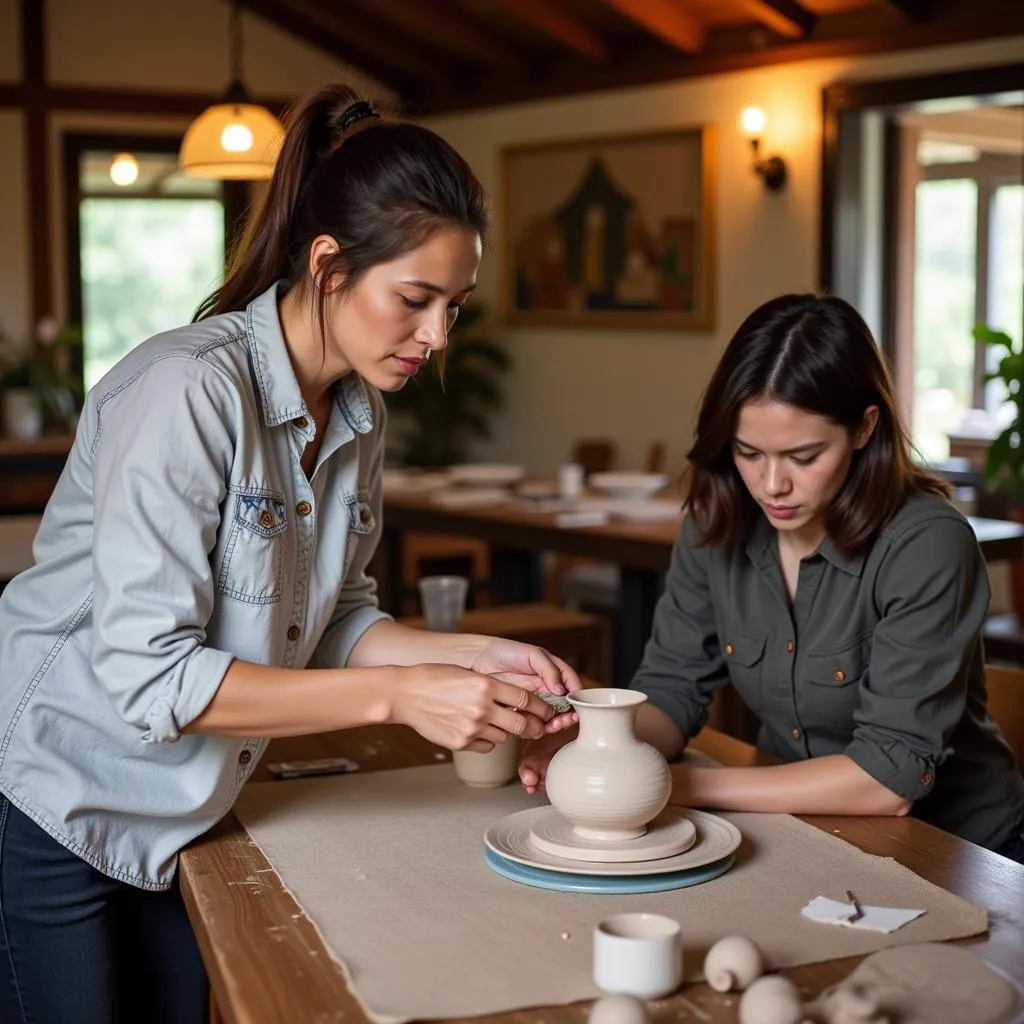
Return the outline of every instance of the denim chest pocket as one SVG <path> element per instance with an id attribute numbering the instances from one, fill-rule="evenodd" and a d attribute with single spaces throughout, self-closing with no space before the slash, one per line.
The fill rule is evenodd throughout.
<path id="1" fill-rule="evenodd" d="M 241 601 L 254 604 L 270 604 L 279 600 L 282 592 L 282 567 L 284 543 L 288 523 L 284 494 L 266 489 L 233 490 L 228 503 L 231 513 L 231 525 L 217 580 L 217 592 Z"/>
<path id="2" fill-rule="evenodd" d="M 766 636 L 743 633 L 732 629 L 726 629 L 721 636 L 721 648 L 725 658 L 731 681 L 751 708 L 756 713 L 761 705 L 761 680 L 764 656 L 767 640 Z"/>

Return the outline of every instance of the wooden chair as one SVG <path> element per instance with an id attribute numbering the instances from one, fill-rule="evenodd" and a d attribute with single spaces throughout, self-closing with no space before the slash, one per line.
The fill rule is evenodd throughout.
<path id="1" fill-rule="evenodd" d="M 988 707 L 990 715 L 1000 727 L 1014 752 L 1019 767 L 1024 768 L 1024 669 L 991 665 L 986 665 L 986 682 L 988 694 Z"/>
<path id="2" fill-rule="evenodd" d="M 465 632 L 502 637 L 540 646 L 569 662 L 582 674 L 597 680 L 607 680 L 607 633 L 605 621 L 602 617 L 541 602 L 475 609 L 465 612 L 460 628 Z M 417 628 L 425 628 L 424 619 L 408 617 L 398 621 Z"/>
<path id="3" fill-rule="evenodd" d="M 569 603 L 582 608 L 592 608 L 608 612 L 617 605 L 619 598 L 619 582 L 617 566 L 592 560 L 557 554 L 549 560 L 544 596 L 553 603 Z M 643 472 L 660 474 L 666 470 L 667 446 L 663 441 L 657 440 L 650 444 L 645 459 Z M 597 441 L 576 442 L 574 457 L 579 461 L 579 452 L 584 445 L 599 445 Z M 614 444 L 605 442 L 609 446 L 608 453 L 614 457 Z M 604 469 L 595 471 L 604 471 L 611 468 L 610 462 Z"/>
<path id="4" fill-rule="evenodd" d="M 402 548 L 402 572 L 403 596 L 401 606 L 405 615 L 415 614 L 420 610 L 417 586 L 419 579 L 426 574 L 425 567 L 429 562 L 466 562 L 473 587 L 473 604 L 488 604 L 487 588 L 492 575 L 491 551 L 487 542 L 475 538 L 447 534 L 420 532 L 408 532 L 403 535 Z"/>
<path id="5" fill-rule="evenodd" d="M 584 475 L 588 476 L 594 473 L 605 472 L 611 470 L 615 461 L 617 448 L 615 442 L 609 439 L 593 438 L 579 439 L 573 444 L 571 452 L 571 460 L 583 467 Z"/>

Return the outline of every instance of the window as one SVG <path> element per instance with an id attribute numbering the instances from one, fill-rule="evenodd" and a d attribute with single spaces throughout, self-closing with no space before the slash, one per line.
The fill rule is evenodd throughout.
<path id="1" fill-rule="evenodd" d="M 178 139 L 70 136 L 65 138 L 65 166 L 68 188 L 69 318 L 81 324 L 83 335 L 82 370 L 85 387 L 90 388 L 120 359 L 144 339 L 190 321 L 202 299 L 221 283 L 225 260 L 226 215 L 224 189 L 220 182 L 189 178 L 177 172 Z M 127 173 L 119 177 L 125 184 L 114 183 L 113 161 L 120 154 L 128 154 Z"/>
<path id="2" fill-rule="evenodd" d="M 913 343 L 913 410 L 911 434 L 918 451 L 927 461 L 941 461 L 949 455 L 948 435 L 972 420 L 983 434 L 1001 421 L 1005 396 L 996 382 L 986 386 L 983 377 L 998 356 L 976 345 L 971 334 L 975 324 L 984 323 L 1005 331 L 1019 342 L 1024 321 L 1024 195 L 1019 157 L 955 143 L 930 140 L 924 135 L 916 150 L 920 177 L 914 190 Z"/>

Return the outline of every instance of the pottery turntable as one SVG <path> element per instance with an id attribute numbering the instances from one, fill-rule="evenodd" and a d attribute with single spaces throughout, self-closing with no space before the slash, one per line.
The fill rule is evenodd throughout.
<path id="1" fill-rule="evenodd" d="M 518 812 L 496 821 L 485 833 L 485 861 L 496 873 L 520 883 L 559 891 L 601 893 L 635 893 L 661 891 L 696 885 L 720 876 L 730 869 L 742 835 L 732 823 L 706 812 L 667 806 L 672 783 L 668 766 L 659 751 L 635 737 L 635 714 L 647 695 L 627 689 L 601 688 L 575 692 L 567 699 L 579 716 L 579 736 L 553 755 L 544 783 L 551 805 Z"/>

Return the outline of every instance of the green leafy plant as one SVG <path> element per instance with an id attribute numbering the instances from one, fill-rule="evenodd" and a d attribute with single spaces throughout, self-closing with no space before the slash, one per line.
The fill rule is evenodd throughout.
<path id="1" fill-rule="evenodd" d="M 1014 404 L 1016 413 L 1012 421 L 993 441 L 988 451 L 985 474 L 990 486 L 1005 492 L 1016 500 L 1024 500 L 1024 349 L 1015 345 L 1009 334 L 984 325 L 977 325 L 972 332 L 976 341 L 996 350 L 1000 357 L 996 370 L 985 375 L 985 381 L 999 380 L 1006 387 L 1008 400 Z"/>
<path id="2" fill-rule="evenodd" d="M 485 310 L 480 305 L 473 305 L 462 308 L 449 336 L 449 343 L 443 355 L 443 373 L 440 360 L 429 364 L 401 390 L 387 395 L 386 404 L 399 425 L 397 456 L 402 466 L 436 468 L 465 462 L 473 439 L 490 437 L 491 431 L 491 414 L 502 407 L 504 399 L 500 379 L 511 364 L 506 349 L 478 333 Z"/>
<path id="3" fill-rule="evenodd" d="M 80 375 L 75 371 L 73 352 L 82 345 L 81 329 L 73 325 L 61 327 L 51 318 L 46 318 L 37 324 L 34 336 L 20 343 L 0 328 L 0 392 L 18 389 L 29 390 L 35 395 L 46 420 L 52 427 L 65 428 L 73 423 L 82 402 L 82 387 Z"/>

